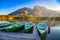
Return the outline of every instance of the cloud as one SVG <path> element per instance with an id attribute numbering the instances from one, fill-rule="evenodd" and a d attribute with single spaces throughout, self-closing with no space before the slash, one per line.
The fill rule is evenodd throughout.
<path id="1" fill-rule="evenodd" d="M 60 10 L 60 6 L 59 6 L 54 9 L 56 10 Z"/>
<path id="2" fill-rule="evenodd" d="M 58 10 L 58 9 L 60 6 L 57 2 L 56 0 L 51 0 L 52 2 L 51 6 L 52 5 L 50 8 L 53 10 Z"/>

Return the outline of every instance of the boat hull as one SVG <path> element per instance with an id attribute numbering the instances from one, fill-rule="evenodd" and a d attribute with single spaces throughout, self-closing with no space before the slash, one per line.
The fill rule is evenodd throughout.
<path id="1" fill-rule="evenodd" d="M 6 27 L 11 25 L 12 24 L 9 24 L 5 25 L 0 25 L 0 28 Z"/>
<path id="2" fill-rule="evenodd" d="M 7 32 L 14 32 L 23 28 L 23 25 L 19 26 L 17 26 L 10 28 L 4 30 Z"/>
<path id="3" fill-rule="evenodd" d="M 38 32 L 38 33 L 41 38 L 45 38 L 44 37 L 47 33 L 47 29 L 46 31 L 42 33 L 39 31 Z"/>
<path id="4" fill-rule="evenodd" d="M 29 27 L 31 28 L 25 29 L 26 34 L 27 33 L 30 33 L 33 29 L 33 27 Z"/>
<path id="5" fill-rule="evenodd" d="M 31 33 L 33 29 L 34 24 L 31 22 L 27 23 L 26 23 L 24 27 L 25 27 L 25 32 L 27 33 Z"/>

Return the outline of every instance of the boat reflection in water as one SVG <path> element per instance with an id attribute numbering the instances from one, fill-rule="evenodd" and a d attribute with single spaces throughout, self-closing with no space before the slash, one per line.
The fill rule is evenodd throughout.
<path id="1" fill-rule="evenodd" d="M 50 27 L 48 27 L 48 34 L 50 34 Z"/>

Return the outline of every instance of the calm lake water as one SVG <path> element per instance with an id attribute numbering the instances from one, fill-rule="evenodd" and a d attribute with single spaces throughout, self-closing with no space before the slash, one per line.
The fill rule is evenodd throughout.
<path id="1" fill-rule="evenodd" d="M 46 36 L 41 40 L 60 40 L 60 25 L 55 25 L 57 26 L 50 27 L 50 32 L 51 33 L 47 34 L 47 36 Z M 0 23 L 5 23 L 3 22 L 5 21 L 1 22 Z M 7 21 L 6 20 L 6 22 L 7 22 Z"/>
<path id="2" fill-rule="evenodd" d="M 50 27 L 50 33 L 46 35 L 48 36 L 44 36 L 46 37 L 41 40 L 60 40 L 60 25 L 55 25 L 57 26 Z"/>

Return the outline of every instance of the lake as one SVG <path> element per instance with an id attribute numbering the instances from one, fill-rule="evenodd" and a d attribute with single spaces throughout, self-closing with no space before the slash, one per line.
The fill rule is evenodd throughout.
<path id="1" fill-rule="evenodd" d="M 45 36 L 42 40 L 60 40 L 60 25 L 58 25 L 50 27 L 50 33 Z M 4 23 L 4 21 L 1 21 L 0 23 Z M 8 22 L 7 20 L 6 22 Z"/>
<path id="2" fill-rule="evenodd" d="M 55 25 L 57 26 L 50 27 L 50 33 L 46 35 L 48 36 L 44 36 L 46 37 L 41 40 L 60 40 L 60 25 Z"/>

